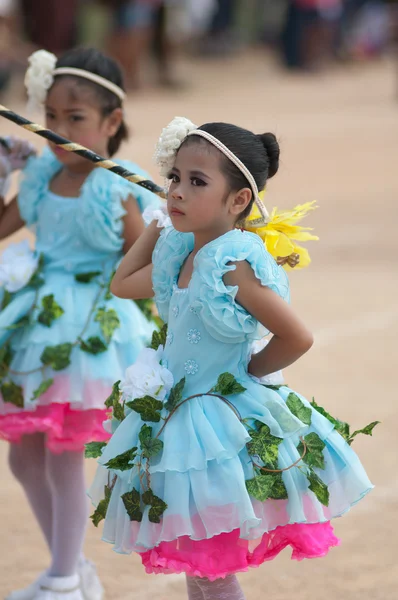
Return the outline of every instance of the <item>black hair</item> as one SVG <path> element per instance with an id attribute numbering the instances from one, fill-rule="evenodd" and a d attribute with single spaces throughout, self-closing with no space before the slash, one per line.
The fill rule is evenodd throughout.
<path id="1" fill-rule="evenodd" d="M 253 176 L 259 191 L 263 190 L 268 180 L 276 174 L 279 168 L 280 147 L 275 135 L 271 132 L 257 135 L 248 130 L 231 124 L 217 122 L 202 125 L 199 129 L 207 132 L 215 137 L 237 156 Z M 221 168 L 233 192 L 251 186 L 243 173 L 226 156 L 221 153 Z M 182 144 L 201 143 L 212 144 L 199 136 L 191 135 Z M 244 212 L 240 215 L 239 220 L 243 220 L 249 216 L 254 200 L 254 196 Z"/>
<path id="2" fill-rule="evenodd" d="M 67 67 L 81 69 L 96 74 L 113 83 L 124 90 L 123 75 L 118 63 L 98 50 L 93 48 L 77 48 L 69 51 L 62 55 L 57 61 L 56 68 Z M 56 81 L 62 77 L 74 77 L 79 84 L 83 84 L 90 87 L 95 93 L 100 105 L 101 111 L 104 117 L 110 114 L 116 109 L 122 107 L 122 101 L 116 94 L 104 87 L 87 79 L 82 78 L 71 75 L 56 75 Z M 112 156 L 117 152 L 122 142 L 128 139 L 129 133 L 127 125 L 123 119 L 118 130 L 114 136 L 109 139 L 108 148 L 109 155 Z"/>

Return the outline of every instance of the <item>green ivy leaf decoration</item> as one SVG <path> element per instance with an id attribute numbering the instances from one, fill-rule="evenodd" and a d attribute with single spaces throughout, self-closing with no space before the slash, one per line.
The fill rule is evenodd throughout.
<path id="1" fill-rule="evenodd" d="M 107 346 L 99 336 L 89 337 L 86 341 L 81 340 L 80 345 L 80 349 L 85 352 L 91 354 L 96 355 L 104 352 L 107 350 Z"/>
<path id="2" fill-rule="evenodd" d="M 54 381 L 54 380 L 50 378 L 51 379 L 44 380 L 34 392 L 33 394 L 32 401 L 36 400 L 41 396 L 53 385 Z"/>
<path id="3" fill-rule="evenodd" d="M 338 422 L 335 418 L 328 413 L 325 409 L 317 404 L 314 398 L 313 398 L 310 404 L 313 408 L 327 419 L 334 425 L 336 426 Z"/>
<path id="4" fill-rule="evenodd" d="M 161 451 L 163 447 L 163 443 L 161 440 L 152 438 L 152 432 L 153 428 L 149 426 L 144 424 L 141 429 L 139 433 L 139 440 L 143 454 L 143 458 L 148 458 L 152 457 L 156 455 Z"/>
<path id="5" fill-rule="evenodd" d="M 271 475 L 274 477 L 274 484 L 271 490 L 269 498 L 278 500 L 281 499 L 288 499 L 288 493 L 285 485 L 283 481 L 282 473 L 276 473 Z"/>
<path id="6" fill-rule="evenodd" d="M 135 459 L 137 455 L 137 447 L 133 447 L 135 448 L 130 449 L 123 453 L 109 460 L 105 465 L 109 469 L 123 471 L 130 470 L 134 465 L 132 464 Z"/>
<path id="7" fill-rule="evenodd" d="M 4 402 L 12 404 L 19 408 L 24 408 L 24 403 L 23 388 L 11 381 L 9 382 L 5 382 L 1 384 L 0 388 L 3 398 Z"/>
<path id="8" fill-rule="evenodd" d="M 113 408 L 115 402 L 119 404 L 121 396 L 120 385 L 121 381 L 119 380 L 113 384 L 112 391 L 110 395 L 106 400 L 104 405 L 108 408 Z"/>
<path id="9" fill-rule="evenodd" d="M 141 503 L 140 494 L 135 488 L 133 490 L 122 495 L 121 497 L 128 515 L 131 521 L 141 522 L 143 514 L 141 510 Z"/>
<path id="10" fill-rule="evenodd" d="M 323 454 L 323 449 L 325 448 L 325 444 L 315 432 L 312 432 L 307 435 L 304 438 L 305 443 L 307 448 L 306 453 L 303 460 L 308 466 L 323 469 L 325 468 L 325 462 Z M 301 456 L 304 452 L 304 446 L 301 441 L 297 447 L 297 450 Z"/>
<path id="11" fill-rule="evenodd" d="M 54 346 L 49 346 L 45 348 L 40 358 L 43 365 L 51 367 L 56 371 L 59 371 L 64 369 L 70 365 L 70 358 L 73 346 L 71 343 L 65 343 Z"/>
<path id="12" fill-rule="evenodd" d="M 182 399 L 182 396 L 186 381 L 185 376 L 171 389 L 167 403 L 165 404 L 165 408 L 169 411 L 171 411 L 179 404 Z"/>
<path id="13" fill-rule="evenodd" d="M 39 257 L 38 266 L 36 270 L 33 274 L 27 285 L 27 287 L 33 288 L 34 289 L 38 289 L 45 283 L 44 279 L 40 273 L 44 266 L 44 256 L 41 254 Z"/>
<path id="14" fill-rule="evenodd" d="M 312 412 L 310 408 L 305 406 L 301 400 L 296 394 L 292 392 L 288 396 L 286 404 L 292 414 L 306 425 L 311 425 L 311 418 Z"/>
<path id="15" fill-rule="evenodd" d="M 38 318 L 38 322 L 47 327 L 51 327 L 53 321 L 59 318 L 64 314 L 64 310 L 62 308 L 54 299 L 54 295 L 50 294 L 42 298 L 42 306 L 43 310 L 39 313 Z"/>
<path id="16" fill-rule="evenodd" d="M 350 426 L 348 423 L 338 420 L 336 420 L 335 428 L 338 433 L 348 442 L 349 442 L 351 436 L 350 433 Z"/>
<path id="17" fill-rule="evenodd" d="M 150 347 L 155 350 L 157 350 L 161 344 L 164 348 L 165 347 L 167 334 L 167 324 L 164 324 L 160 331 L 154 331 L 152 337 L 151 345 Z"/>
<path id="18" fill-rule="evenodd" d="M 93 459 L 99 458 L 102 454 L 102 449 L 108 444 L 105 442 L 90 442 L 85 445 L 85 458 L 95 458 Z"/>
<path id="19" fill-rule="evenodd" d="M 250 496 L 262 502 L 266 501 L 267 499 L 271 498 L 273 488 L 276 482 L 276 479 L 273 474 L 268 473 L 264 473 L 257 476 L 250 480 L 246 480 L 246 487 L 248 492 Z"/>
<path id="20" fill-rule="evenodd" d="M 237 394 L 242 393 L 246 390 L 236 379 L 231 373 L 226 372 L 221 374 L 218 378 L 217 384 L 211 391 L 218 394 L 225 396 Z"/>
<path id="21" fill-rule="evenodd" d="M 149 299 L 140 299 L 134 301 L 137 306 L 148 320 L 153 320 L 154 318 L 154 314 L 153 310 L 154 304 L 153 300 Z"/>
<path id="22" fill-rule="evenodd" d="M 108 283 L 106 287 L 106 291 L 104 296 L 104 300 L 107 301 L 111 300 L 113 298 L 113 294 L 111 293 L 110 288 L 113 278 L 116 272 L 116 270 L 114 270 L 111 275 L 109 279 Z"/>
<path id="23" fill-rule="evenodd" d="M 279 446 L 283 441 L 283 439 L 272 435 L 268 426 L 259 422 L 256 422 L 258 429 L 249 431 L 252 440 L 247 445 L 249 455 L 254 456 L 258 456 L 263 461 L 265 468 L 278 469 L 278 458 Z"/>
<path id="24" fill-rule="evenodd" d="M 149 489 L 142 495 L 142 499 L 144 504 L 151 507 L 149 511 L 148 517 L 150 522 L 155 523 L 160 523 L 161 517 L 167 508 L 168 506 L 162 499 L 155 495 L 151 489 Z"/>
<path id="25" fill-rule="evenodd" d="M 113 417 L 121 422 L 125 419 L 124 410 L 124 405 L 120 403 L 121 398 L 120 383 L 120 379 L 114 383 L 111 394 L 105 402 L 105 407 L 113 409 Z"/>
<path id="26" fill-rule="evenodd" d="M 313 398 L 310 405 L 318 412 L 330 421 L 334 426 L 337 432 L 350 444 L 350 425 L 347 423 L 339 420 L 335 418 L 331 415 L 322 407 L 317 404 Z"/>
<path id="27" fill-rule="evenodd" d="M 141 427 L 141 429 L 139 433 L 139 441 L 141 445 L 141 446 L 148 440 L 152 437 L 152 432 L 153 428 L 145 424 Z"/>
<path id="28" fill-rule="evenodd" d="M 13 358 L 14 354 L 9 344 L 0 347 L 0 379 L 4 378 L 7 374 Z"/>
<path id="29" fill-rule="evenodd" d="M 310 484 L 309 488 L 315 495 L 319 502 L 323 505 L 327 507 L 329 504 L 329 491 L 327 486 L 315 472 L 311 468 L 308 473 L 307 478 Z"/>
<path id="30" fill-rule="evenodd" d="M 1 306 L 1 310 L 4 310 L 10 303 L 12 301 L 13 295 L 12 293 L 5 289 L 4 289 L 2 302 Z"/>
<path id="31" fill-rule="evenodd" d="M 9 330 L 13 330 L 20 329 L 20 328 L 28 326 L 30 323 L 30 319 L 29 315 L 24 315 L 17 321 L 11 325 L 10 325 L 5 329 Z"/>
<path id="32" fill-rule="evenodd" d="M 97 507 L 94 512 L 90 517 L 96 528 L 99 524 L 103 519 L 105 519 L 107 511 L 111 497 L 112 491 L 109 486 L 105 486 L 104 490 L 105 498 L 100 501 Z"/>
<path id="33" fill-rule="evenodd" d="M 98 276 L 101 275 L 101 271 L 91 271 L 93 272 L 80 273 L 75 275 L 75 280 L 80 283 L 87 284 L 89 283 Z"/>
<path id="34" fill-rule="evenodd" d="M 152 458 L 158 454 L 163 448 L 163 443 L 160 439 L 150 438 L 141 444 L 142 453 L 142 457 L 148 459 Z"/>
<path id="35" fill-rule="evenodd" d="M 97 312 L 94 320 L 99 323 L 102 333 L 107 343 L 109 344 L 115 330 L 120 327 L 120 321 L 118 315 L 114 309 L 107 309 L 104 307 L 100 307 Z"/>
<path id="36" fill-rule="evenodd" d="M 285 384 L 278 385 L 268 384 L 264 384 L 264 388 L 265 387 L 274 391 L 278 391 L 282 388 L 288 386 Z"/>
<path id="37" fill-rule="evenodd" d="M 348 444 L 349 442 L 350 446 L 356 436 L 360 434 L 372 436 L 373 432 L 373 430 L 379 423 L 380 425 L 380 421 L 376 421 L 369 424 L 363 428 L 359 430 L 353 431 L 355 432 L 351 435 Z"/>
<path id="38" fill-rule="evenodd" d="M 126 405 L 134 411 L 140 414 L 141 419 L 144 421 L 155 422 L 159 422 L 161 416 L 159 411 L 163 408 L 163 402 L 159 401 L 152 397 L 147 395 L 142 398 L 139 398 L 132 401 L 126 403 Z"/>

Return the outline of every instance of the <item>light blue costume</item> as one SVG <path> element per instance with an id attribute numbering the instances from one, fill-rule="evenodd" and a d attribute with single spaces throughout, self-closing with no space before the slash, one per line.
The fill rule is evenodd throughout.
<path id="1" fill-rule="evenodd" d="M 49 149 L 45 149 L 41 156 L 30 159 L 23 173 L 18 198 L 20 214 L 26 223 L 36 233 L 36 252 L 43 257 L 44 265 L 41 273 L 45 283 L 37 290 L 27 286 L 12 296 L 12 300 L 0 314 L 0 344 L 4 345 L 9 338 L 14 355 L 11 365 L 13 371 L 22 372 L 34 370 L 41 366 L 40 358 L 46 347 L 75 342 L 81 334 L 83 341 L 103 336 L 95 313 L 102 306 L 108 311 L 114 309 L 120 322 L 106 350 L 95 354 L 84 352 L 77 346 L 72 349 L 69 366 L 57 372 L 48 367 L 44 370 L 46 378 L 54 377 L 55 382 L 45 395 L 35 401 L 33 395 L 42 379 L 42 372 L 13 376 L 12 380 L 24 388 L 24 406 L 17 408 L 11 403 L 0 401 L 0 415 L 28 411 L 32 415 L 39 404 L 68 404 L 76 410 L 104 409 L 104 402 L 115 378 L 121 377 L 126 367 L 133 362 L 141 348 L 148 343 L 154 327 L 143 315 L 135 303 L 106 295 L 107 289 L 101 289 L 100 284 L 109 282 L 112 273 L 122 257 L 124 202 L 130 194 L 135 197 L 142 212 L 148 206 L 157 207 L 159 200 L 152 193 L 101 168 L 94 169 L 86 179 L 77 198 L 60 197 L 50 191 L 49 186 L 52 179 L 62 166 Z M 43 298 L 52 294 L 64 313 L 48 327 L 37 321 Z M 0 416 L 0 432 L 7 439 L 13 440 L 12 430 L 17 424 Z M 10 339 L 11 332 L 9 328 L 27 314 L 34 303 L 36 307 L 31 315 L 31 323 L 17 330 Z M 78 282 L 74 276 L 92 272 L 101 272 L 88 283 Z M 138 166 L 127 161 L 117 162 L 135 173 L 148 177 Z M 96 298 L 97 303 L 91 315 Z"/>
<path id="2" fill-rule="evenodd" d="M 269 547 L 256 560 L 248 549 L 249 540 L 259 540 L 270 532 L 275 532 L 294 547 L 300 556 L 321 556 L 337 541 L 320 528 L 318 542 L 311 540 L 300 554 L 293 537 L 305 535 L 303 530 L 289 530 L 282 526 L 290 524 L 328 524 L 329 519 L 341 515 L 371 490 L 372 486 L 357 456 L 330 421 L 314 409 L 305 398 L 297 394 L 305 411 L 305 423 L 287 407 L 287 400 L 292 391 L 287 387 L 272 389 L 254 381 L 247 373 L 251 343 L 267 333 L 251 315 L 235 301 L 238 288 L 225 286 L 223 278 L 236 261 L 247 261 L 262 285 L 270 288 L 286 301 L 289 296 L 289 284 L 286 274 L 266 251 L 260 238 L 252 233 L 233 230 L 204 246 L 195 256 L 193 276 L 187 289 L 179 289 L 177 282 L 182 265 L 194 246 L 194 236 L 168 228 L 163 230 L 153 255 L 153 280 L 156 302 L 160 315 L 168 324 L 168 333 L 162 363 L 173 375 L 175 384 L 185 376 L 186 381 L 183 398 L 198 394 L 180 407 L 171 417 L 160 436 L 164 448 L 149 463 L 152 492 L 168 505 L 158 524 L 148 518 L 149 507 L 142 506 L 142 522 L 131 521 L 120 496 L 143 485 L 137 468 L 117 471 L 99 469 L 91 493 L 95 505 L 103 496 L 103 485 L 117 474 L 105 519 L 103 539 L 114 544 L 117 552 L 140 552 L 148 572 L 184 572 L 215 578 L 270 559 Z M 325 445 L 323 453 L 326 468 L 314 470 L 328 487 L 330 496 L 328 506 L 324 506 L 309 488 L 309 480 L 300 468 L 294 467 L 283 472 L 282 477 L 288 496 L 260 501 L 248 494 L 246 482 L 255 476 L 247 445 L 251 441 L 249 424 L 267 424 L 271 435 L 283 440 L 279 445 L 278 469 L 287 468 L 300 459 L 300 437 L 316 432 Z M 144 423 L 136 412 L 128 411 L 98 461 L 102 465 L 134 447 L 140 448 L 139 433 Z M 220 374 L 227 372 L 233 375 L 246 391 L 228 396 L 235 410 L 219 399 L 206 395 L 215 385 Z M 164 423 L 149 423 L 155 436 Z M 220 534 L 235 535 L 234 539 L 226 537 L 220 547 Z M 162 417 L 169 415 L 164 407 Z M 210 542 L 218 539 L 213 549 Z"/>

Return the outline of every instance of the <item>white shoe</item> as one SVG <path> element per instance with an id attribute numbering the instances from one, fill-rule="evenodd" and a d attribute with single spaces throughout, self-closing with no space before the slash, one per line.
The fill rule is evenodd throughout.
<path id="1" fill-rule="evenodd" d="M 85 600 L 80 589 L 80 579 L 78 574 L 77 574 L 67 577 L 52 577 L 45 575 L 41 580 L 39 589 L 36 593 L 33 600 Z"/>
<path id="2" fill-rule="evenodd" d="M 84 558 L 79 561 L 78 568 L 78 572 L 80 579 L 80 587 L 85 600 L 103 600 L 104 594 L 104 589 L 99 579 L 95 565 L 90 561 Z"/>
<path id="3" fill-rule="evenodd" d="M 79 561 L 78 568 L 78 574 L 80 578 L 80 587 L 85 600 L 103 600 L 104 590 L 100 581 L 94 564 L 90 561 L 84 558 Z M 42 581 L 46 576 L 46 572 L 44 572 L 31 584 L 27 587 L 10 593 L 5 600 L 33 600 L 39 589 Z"/>

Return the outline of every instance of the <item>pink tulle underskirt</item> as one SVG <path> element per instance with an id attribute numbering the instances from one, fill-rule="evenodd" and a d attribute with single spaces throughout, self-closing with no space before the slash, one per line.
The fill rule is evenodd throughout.
<path id="1" fill-rule="evenodd" d="M 246 571 L 251 567 L 258 567 L 264 562 L 274 559 L 285 547 L 292 546 L 292 559 L 301 561 L 306 558 L 315 558 L 325 556 L 331 548 L 340 544 L 339 540 L 334 534 L 332 526 L 329 522 L 310 524 L 294 524 L 278 527 L 274 531 L 264 534 L 261 540 L 248 541 L 239 538 L 239 530 L 221 534 L 209 539 L 194 541 L 185 536 L 171 542 L 163 542 L 158 546 L 140 555 L 146 572 L 158 574 L 185 573 L 189 576 L 205 577 L 212 581 L 226 576 L 233 573 Z"/>
<path id="2" fill-rule="evenodd" d="M 104 429 L 102 423 L 106 420 L 108 411 L 101 409 L 73 410 L 68 403 L 54 403 L 43 406 L 39 406 L 33 411 L 27 411 L 15 412 L 0 416 L 0 438 L 12 443 L 19 443 L 23 435 L 30 435 L 40 432 L 46 434 L 46 445 L 52 453 L 61 453 L 67 451 L 83 451 L 85 444 L 91 441 L 107 441 L 110 436 Z"/>

